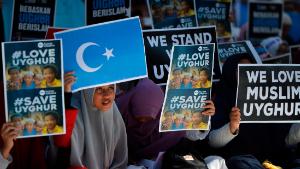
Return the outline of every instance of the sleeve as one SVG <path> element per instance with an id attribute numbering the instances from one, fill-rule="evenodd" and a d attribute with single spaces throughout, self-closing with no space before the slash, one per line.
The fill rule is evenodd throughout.
<path id="1" fill-rule="evenodd" d="M 209 127 L 209 130 L 205 130 L 201 131 L 202 130 L 198 131 L 200 130 L 190 130 L 186 131 L 186 136 L 184 136 L 190 140 L 194 141 L 198 140 L 202 140 L 206 138 L 209 133 L 210 129 L 210 125 Z"/>
<path id="2" fill-rule="evenodd" d="M 164 96 L 162 91 L 159 86 L 153 83 L 151 86 L 144 86 L 142 85 L 137 87 L 136 91 L 133 95 L 130 103 L 132 108 L 131 112 L 133 116 L 140 117 L 147 116 L 152 118 L 155 119 L 160 112 L 163 102 Z"/>
<path id="3" fill-rule="evenodd" d="M 77 113 L 78 113 L 77 109 L 67 109 L 66 112 L 66 134 L 62 135 L 53 136 L 55 146 L 65 148 L 70 147 L 71 143 L 71 138 L 73 129 L 76 122 Z"/>
<path id="4" fill-rule="evenodd" d="M 124 123 L 123 121 L 118 122 L 123 125 L 120 125 L 121 129 L 119 132 L 120 132 L 120 136 L 117 141 L 114 153 L 113 163 L 112 164 L 112 165 L 108 168 L 113 169 L 127 168 L 128 158 L 127 138 L 127 136 Z"/>
<path id="5" fill-rule="evenodd" d="M 4 159 L 4 156 L 3 158 L 2 153 L 0 153 L 0 169 L 6 169 L 8 166 L 12 161 L 12 157 L 10 156 L 9 155 L 8 159 Z"/>
<path id="6" fill-rule="evenodd" d="M 210 146 L 214 147 L 215 148 L 219 148 L 224 146 L 229 143 L 232 139 L 236 137 L 239 134 L 234 135 L 230 132 L 229 123 L 227 123 L 222 127 L 218 129 L 212 130 L 209 135 L 209 142 Z"/>
<path id="7" fill-rule="evenodd" d="M 288 134 L 285 139 L 286 145 L 289 147 L 295 147 L 300 141 L 300 124 L 298 123 L 294 124 L 293 124 L 290 129 Z"/>

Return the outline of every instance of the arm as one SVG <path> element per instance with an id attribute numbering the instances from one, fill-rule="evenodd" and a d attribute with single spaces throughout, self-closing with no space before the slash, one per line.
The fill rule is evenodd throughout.
<path id="1" fill-rule="evenodd" d="M 290 147 L 294 147 L 297 146 L 297 145 L 300 141 L 300 124 L 298 123 L 292 125 L 288 134 L 285 139 L 286 145 Z"/>
<path id="2" fill-rule="evenodd" d="M 230 122 L 226 124 L 222 127 L 218 129 L 211 131 L 210 135 L 209 136 L 209 143 L 212 147 L 217 148 L 223 147 L 224 146 L 230 142 L 231 140 L 237 136 L 239 131 L 240 117 L 240 112 L 239 108 L 235 107 L 233 107 L 230 114 Z"/>
<path id="3" fill-rule="evenodd" d="M 231 140 L 237 136 L 237 134 L 235 135 L 230 132 L 229 122 L 222 127 L 218 129 L 214 130 L 211 131 L 209 135 L 209 142 L 210 146 L 214 147 L 215 148 L 219 148 L 224 146 L 230 142 Z"/>
<path id="4" fill-rule="evenodd" d="M 209 129 L 207 130 L 201 131 L 195 130 L 191 130 L 186 132 L 186 138 L 187 138 L 193 141 L 200 140 L 201 140 L 205 139 L 209 132 L 211 127 L 209 122 Z M 202 115 L 209 116 L 213 116 L 215 113 L 215 107 L 213 101 L 209 100 L 207 100 L 206 103 L 206 105 L 202 107 L 206 110 L 202 112 Z"/>
<path id="5" fill-rule="evenodd" d="M 0 168 L 2 169 L 6 169 L 8 166 L 12 161 L 12 157 L 10 155 L 7 159 L 2 156 L 2 153 L 0 153 Z"/>
<path id="6" fill-rule="evenodd" d="M 205 130 L 201 131 L 197 130 L 190 130 L 186 131 L 186 136 L 184 136 L 190 140 L 194 141 L 198 140 L 202 140 L 205 139 L 208 134 L 210 130 L 210 126 L 209 125 L 209 130 Z"/>
<path id="7" fill-rule="evenodd" d="M 0 150 L 1 150 L 0 155 L 0 168 L 3 169 L 7 168 L 8 166 L 12 161 L 12 157 L 10 156 L 10 152 L 14 145 L 14 141 L 18 135 L 18 133 L 17 129 L 14 125 L 14 123 L 4 123 L 1 129 L 1 135 L 3 143 L 3 145 Z"/>

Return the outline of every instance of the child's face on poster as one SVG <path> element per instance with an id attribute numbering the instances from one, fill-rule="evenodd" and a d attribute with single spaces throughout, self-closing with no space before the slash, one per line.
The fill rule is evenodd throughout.
<path id="1" fill-rule="evenodd" d="M 47 83 L 49 83 L 53 82 L 53 81 L 55 78 L 55 74 L 50 68 L 46 68 L 48 69 L 45 69 L 43 73 L 44 73 L 44 77 Z"/>
<path id="2" fill-rule="evenodd" d="M 208 80 L 208 76 L 205 71 L 201 71 L 199 75 L 200 81 L 202 82 L 206 82 Z"/>
<path id="3" fill-rule="evenodd" d="M 9 72 L 10 78 L 10 80 L 13 81 L 19 81 L 20 75 L 19 74 L 19 70 L 12 70 Z"/>
<path id="4" fill-rule="evenodd" d="M 115 92 L 114 85 L 109 85 L 107 86 L 97 87 L 94 94 L 93 101 L 94 106 L 99 110 L 103 112 L 106 112 L 112 108 L 113 102 L 115 98 Z"/>
<path id="5" fill-rule="evenodd" d="M 47 127 L 47 129 L 53 130 L 55 127 L 57 123 L 56 119 L 51 115 L 47 115 L 46 117 L 45 115 L 45 124 Z"/>
<path id="6" fill-rule="evenodd" d="M 193 113 L 192 118 L 193 123 L 198 123 L 202 121 L 201 114 L 200 112 L 195 112 L 197 113 Z"/>

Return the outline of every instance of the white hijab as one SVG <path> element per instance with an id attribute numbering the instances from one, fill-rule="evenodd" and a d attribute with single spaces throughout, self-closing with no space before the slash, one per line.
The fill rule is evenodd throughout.
<path id="1" fill-rule="evenodd" d="M 126 129 L 123 120 L 119 111 L 117 107 L 114 102 L 111 109 L 107 112 L 102 112 L 93 106 L 93 95 L 96 88 L 84 90 L 73 95 L 72 100 L 72 105 L 78 109 L 78 113 L 75 125 L 72 133 L 71 140 L 71 153 L 70 160 L 71 166 L 84 166 L 90 169 L 121 169 L 126 168 L 127 164 L 128 155 L 127 144 L 127 140 Z"/>

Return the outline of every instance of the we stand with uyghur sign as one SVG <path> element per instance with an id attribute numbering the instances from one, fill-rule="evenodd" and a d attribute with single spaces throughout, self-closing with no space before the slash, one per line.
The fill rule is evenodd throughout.
<path id="1" fill-rule="evenodd" d="M 61 38 L 63 42 L 64 63 L 65 71 L 75 71 L 77 79 L 73 86 L 72 91 L 73 92 L 83 89 L 88 88 L 116 83 L 147 77 L 146 59 L 145 57 L 143 41 L 140 22 L 137 16 L 129 19 L 125 19 L 92 25 L 75 29 L 55 33 L 55 38 Z"/>
<path id="2" fill-rule="evenodd" d="M 162 85 L 166 85 L 167 81 L 169 70 L 171 55 L 172 55 L 171 50 L 174 45 L 194 45 L 214 43 L 216 47 L 217 45 L 216 34 L 216 30 L 215 26 L 210 26 L 206 27 L 190 28 L 181 29 L 151 30 L 147 30 L 143 31 L 144 42 L 146 51 L 147 65 L 149 73 L 149 78 L 157 84 Z M 220 79 L 220 71 L 216 61 L 214 66 L 214 70 L 213 79 Z M 217 61 L 218 56 L 217 49 L 214 54 Z"/>
<path id="3" fill-rule="evenodd" d="M 287 123 L 300 122 L 299 114 L 300 116 L 300 66 L 292 64 L 256 65 L 258 64 L 252 65 L 239 65 L 239 80 L 237 96 L 237 107 L 239 107 L 241 111 L 241 123 L 268 123 L 272 122 L 283 123 Z"/>

